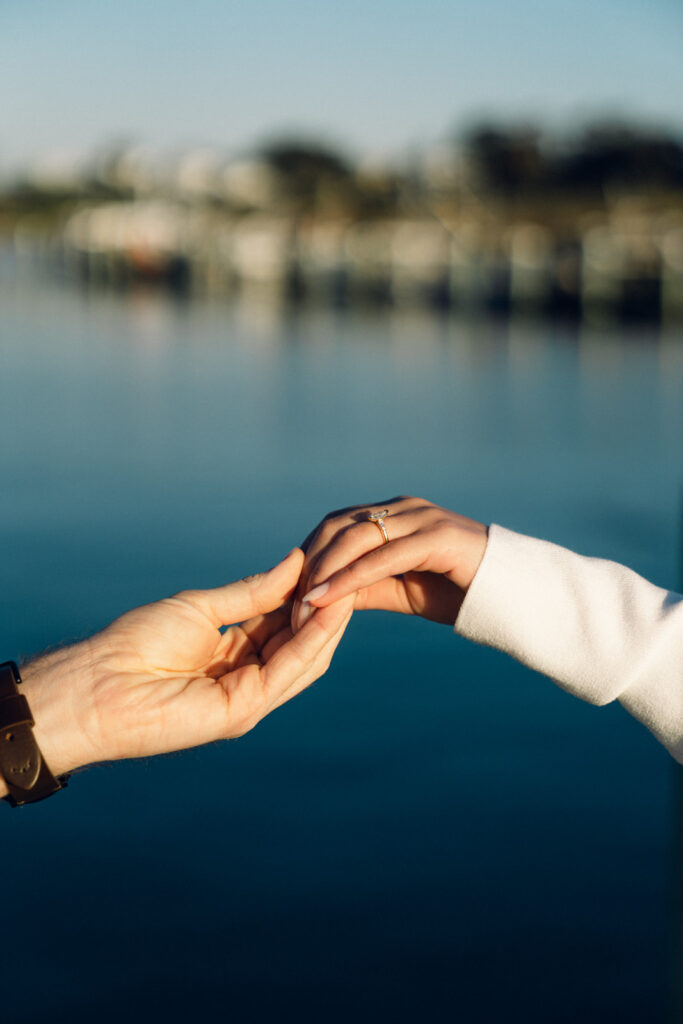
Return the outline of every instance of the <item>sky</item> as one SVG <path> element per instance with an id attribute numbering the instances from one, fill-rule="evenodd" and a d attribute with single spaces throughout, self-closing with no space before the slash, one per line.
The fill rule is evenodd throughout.
<path id="1" fill-rule="evenodd" d="M 19 166 L 52 152 L 79 153 L 122 139 L 170 150 L 197 145 L 215 145 L 228 152 L 240 151 L 273 135 L 294 134 L 322 138 L 356 156 L 386 155 L 434 144 L 481 116 L 536 120 L 559 129 L 603 113 L 632 116 L 683 131 L 683 0 L 275 0 L 0 0 L 0 168 Z"/>

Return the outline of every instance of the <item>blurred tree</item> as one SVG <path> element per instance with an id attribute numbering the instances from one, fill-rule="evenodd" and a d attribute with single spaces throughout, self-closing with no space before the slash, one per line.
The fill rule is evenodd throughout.
<path id="1" fill-rule="evenodd" d="M 571 192 L 600 191 L 610 186 L 619 185 L 640 189 L 655 186 L 676 189 L 683 188 L 683 143 L 672 134 L 615 120 L 602 120 L 587 126 L 575 137 L 543 136 L 539 129 L 532 126 L 483 123 L 471 127 L 462 137 L 461 146 L 472 183 L 490 191 L 502 193 L 510 196 L 550 189 Z"/>
<path id="2" fill-rule="evenodd" d="M 283 198 L 293 201 L 302 209 L 313 210 L 330 197 L 336 196 L 343 202 L 353 191 L 354 172 L 350 163 L 340 154 L 323 145 L 303 140 L 283 139 L 270 142 L 262 147 L 257 155 L 276 171 L 280 179 Z"/>
<path id="3" fill-rule="evenodd" d="M 541 184 L 544 176 L 544 164 L 541 152 L 539 130 L 530 126 L 512 126 L 504 127 L 498 124 L 487 123 L 473 126 L 465 133 L 462 143 L 465 158 L 475 183 L 489 189 L 511 195 Z"/>
<path id="4" fill-rule="evenodd" d="M 564 188 L 576 190 L 601 189 L 611 185 L 624 185 L 639 187 L 656 185 L 673 188 L 683 188 L 683 146 L 679 140 L 662 132 L 635 127 L 622 122 L 604 121 L 590 125 L 556 163 L 551 173 L 555 183 Z"/>

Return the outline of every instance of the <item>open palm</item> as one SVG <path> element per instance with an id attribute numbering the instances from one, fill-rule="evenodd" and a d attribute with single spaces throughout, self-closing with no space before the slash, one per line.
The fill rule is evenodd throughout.
<path id="1" fill-rule="evenodd" d="M 285 560 L 268 573 L 212 590 L 185 592 L 126 613 L 89 641 L 91 669 L 88 685 L 81 686 L 76 713 L 88 749 L 79 762 L 152 755 L 242 734 L 325 672 L 350 616 L 353 602 L 350 598 L 314 617 L 302 632 L 292 636 L 289 599 L 298 581 L 304 554 L 297 548 Z M 221 632 L 225 624 L 241 622 Z"/>

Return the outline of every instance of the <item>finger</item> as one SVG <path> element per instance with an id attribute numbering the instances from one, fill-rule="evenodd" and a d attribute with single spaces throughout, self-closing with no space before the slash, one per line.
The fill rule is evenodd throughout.
<path id="1" fill-rule="evenodd" d="M 291 627 L 288 623 L 272 636 L 264 646 L 262 650 L 262 659 L 264 663 L 268 662 L 279 648 L 285 643 L 292 639 L 292 634 Z"/>
<path id="2" fill-rule="evenodd" d="M 321 525 L 307 555 L 297 588 L 293 604 L 291 620 L 293 633 L 298 632 L 312 613 L 311 607 L 303 604 L 303 596 L 344 564 L 353 561 L 382 542 L 382 535 L 371 521 L 357 521 L 344 515 Z M 339 562 L 329 567 L 327 572 L 322 574 L 317 570 L 320 562 L 330 550 L 339 552 Z M 349 510 L 343 510 L 352 512 L 358 507 L 354 506 Z"/>
<path id="3" fill-rule="evenodd" d="M 376 502 L 365 505 L 361 504 L 348 506 L 330 511 L 325 516 L 307 536 L 299 547 L 306 553 L 314 537 L 325 526 L 337 520 L 346 522 L 352 514 L 362 510 L 383 507 L 395 506 L 401 501 L 408 500 L 403 497 L 394 497 L 396 498 L 386 499 L 382 502 Z"/>
<path id="4" fill-rule="evenodd" d="M 307 672 L 302 673 L 292 684 L 277 697 L 273 707 L 277 707 L 291 699 L 323 675 L 328 669 L 334 654 L 353 614 L 353 602 L 347 599 L 347 601 L 338 603 L 346 606 L 346 611 L 337 629 L 325 643 L 311 663 Z M 325 609 L 315 610 L 315 617 L 320 616 Z"/>
<path id="5" fill-rule="evenodd" d="M 206 671 L 216 679 L 228 672 L 231 665 L 248 663 L 247 659 L 255 657 L 260 665 L 265 659 L 260 652 L 271 636 L 290 623 L 291 610 L 288 602 L 274 611 L 248 620 L 240 625 L 231 627 L 219 639 L 215 655 Z"/>
<path id="6" fill-rule="evenodd" d="M 377 523 L 366 519 L 354 522 L 338 532 L 332 541 L 316 554 L 315 558 L 308 558 L 301 577 L 307 576 L 312 585 L 322 582 L 348 564 L 369 552 L 394 543 L 398 540 L 427 528 L 438 515 L 435 509 L 426 506 L 416 509 L 409 509 L 388 514 L 385 520 L 385 529 L 390 541 L 385 541 L 382 532 Z"/>
<path id="7" fill-rule="evenodd" d="M 326 527 L 338 520 L 342 523 L 346 522 L 351 514 L 363 506 L 348 506 L 330 512 L 318 523 L 299 546 L 306 553 L 322 530 Z"/>
<path id="8" fill-rule="evenodd" d="M 428 528 L 437 518 L 441 511 L 434 506 L 424 504 L 416 508 L 409 506 L 403 511 L 386 517 L 385 526 L 391 542 L 387 545 L 380 530 L 375 522 L 369 521 L 356 522 L 341 528 L 328 545 L 313 557 L 309 556 L 298 586 L 292 614 L 292 620 L 295 631 L 301 627 L 310 613 L 302 598 L 319 584 L 331 577 L 345 566 L 357 561 L 360 557 L 383 546 L 393 546 L 401 538 Z"/>
<path id="9" fill-rule="evenodd" d="M 304 602 L 318 608 L 326 607 L 356 591 L 369 587 L 389 577 L 412 571 L 418 572 L 429 571 L 434 541 L 428 532 L 419 532 L 399 539 L 374 550 L 331 575 L 328 579 L 305 595 Z"/>
<path id="10" fill-rule="evenodd" d="M 334 530 L 334 524 L 338 524 L 340 528 L 348 522 L 350 517 L 360 506 L 349 506 L 348 508 L 340 509 L 330 513 L 314 527 L 299 546 L 307 556 L 310 549 L 315 549 L 317 543 L 323 530 L 329 531 L 330 529 Z"/>
<path id="11" fill-rule="evenodd" d="M 352 608 L 349 602 L 340 602 L 322 610 L 308 621 L 297 634 L 279 648 L 266 663 L 263 670 L 263 682 L 264 690 L 269 696 L 269 705 L 275 701 L 299 679 L 307 675 L 325 647 L 338 632 L 342 624 L 350 615 Z"/>
<path id="12" fill-rule="evenodd" d="M 353 505 L 332 511 L 325 516 L 307 536 L 300 546 L 307 556 L 318 538 L 323 546 L 329 542 L 329 538 L 336 533 L 338 529 L 350 523 L 359 521 L 359 515 L 376 509 L 389 508 L 390 514 L 394 515 L 405 510 L 409 507 L 425 503 L 420 499 L 404 495 L 378 501 Z"/>
<path id="13" fill-rule="evenodd" d="M 383 501 L 351 506 L 329 513 L 304 541 L 302 547 L 306 552 L 306 559 L 297 588 L 292 615 L 292 625 L 294 632 L 301 628 L 309 614 L 301 605 L 301 598 L 313 587 L 339 568 L 345 562 L 353 560 L 382 541 L 382 534 L 375 523 L 366 519 L 371 509 L 388 508 L 388 514 L 394 520 L 405 513 L 419 509 L 437 509 L 431 503 L 411 496 L 399 496 Z M 361 547 L 344 552 L 341 563 L 326 568 L 324 575 L 317 571 L 317 563 L 324 553 L 337 545 L 340 535 L 347 536 L 347 531 L 360 526 L 364 528 L 354 533 L 354 543 L 359 544 L 363 533 L 366 537 Z M 397 534 L 392 523 L 392 536 Z"/>
<path id="14" fill-rule="evenodd" d="M 456 619 L 464 598 L 464 591 L 443 574 L 426 571 L 406 572 L 398 576 L 390 577 L 357 592 L 355 599 L 355 610 L 364 610 L 376 608 L 403 614 L 417 615 L 432 621 L 452 625 Z"/>
<path id="15" fill-rule="evenodd" d="M 170 600 L 192 608 L 209 620 L 214 628 L 243 621 L 274 610 L 286 602 L 294 592 L 299 578 L 304 559 L 303 551 L 296 547 L 277 565 L 267 572 L 248 577 L 221 587 L 205 590 L 183 591 Z"/>
<path id="16" fill-rule="evenodd" d="M 342 621 L 337 631 L 331 636 L 329 641 L 323 646 L 311 665 L 308 672 L 303 674 L 287 689 L 278 696 L 271 708 L 273 710 L 288 702 L 327 672 L 335 652 L 345 632 L 352 615 L 352 611 L 350 607 L 348 613 Z M 319 610 L 316 614 L 320 614 Z"/>
<path id="17" fill-rule="evenodd" d="M 409 601 L 403 576 L 399 578 L 392 576 L 360 590 L 355 593 L 354 609 L 358 611 L 377 609 L 403 614 L 415 614 L 415 610 Z"/>
<path id="18" fill-rule="evenodd" d="M 244 658 L 253 654 L 254 649 L 250 639 L 240 626 L 231 626 L 221 637 L 219 634 L 219 640 L 215 654 L 207 670 L 209 675 L 218 678 L 229 670 L 230 665 L 241 662 Z"/>
<path id="19" fill-rule="evenodd" d="M 261 650 L 270 640 L 276 634 L 284 627 L 289 625 L 291 613 L 290 602 L 271 612 L 253 618 L 242 623 L 241 628 L 249 638 L 255 649 Z"/>
<path id="20" fill-rule="evenodd" d="M 320 610 L 298 635 L 284 640 L 263 666 L 249 665 L 224 675 L 218 681 L 226 696 L 225 715 L 221 722 L 216 738 L 224 738 L 242 734 L 250 729 L 271 710 L 284 693 L 298 682 L 302 687 L 321 674 L 326 668 L 332 653 L 351 611 L 349 601 L 336 606 Z"/>

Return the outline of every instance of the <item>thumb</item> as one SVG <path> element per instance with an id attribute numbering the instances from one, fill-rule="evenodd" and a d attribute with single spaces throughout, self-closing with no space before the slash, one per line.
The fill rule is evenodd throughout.
<path id="1" fill-rule="evenodd" d="M 304 553 L 298 548 L 294 548 L 281 562 L 269 570 L 217 588 L 185 592 L 178 596 L 208 617 L 216 628 L 242 621 L 273 610 L 284 604 L 296 588 L 304 561 Z"/>

